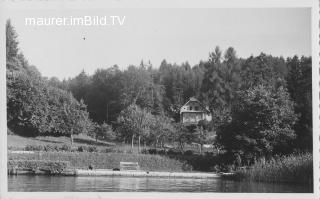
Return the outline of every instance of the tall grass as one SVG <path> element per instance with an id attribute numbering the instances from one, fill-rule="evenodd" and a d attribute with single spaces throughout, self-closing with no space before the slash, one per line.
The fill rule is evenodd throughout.
<path id="1" fill-rule="evenodd" d="M 241 178 L 261 182 L 271 182 L 275 183 L 279 182 L 302 183 L 308 183 L 312 184 L 313 180 L 313 163 L 312 154 L 308 153 L 304 153 L 302 154 L 292 154 L 292 155 L 273 158 L 267 161 L 265 159 L 261 159 L 254 164 L 251 169 L 245 170 L 241 170 L 237 171 L 236 175 Z"/>
<path id="2" fill-rule="evenodd" d="M 78 152 L 36 152 L 33 154 L 18 154 L 8 153 L 8 160 L 30 160 L 53 161 L 69 161 L 71 168 L 88 168 L 90 164 L 96 169 L 108 169 L 119 168 L 119 163 L 122 161 L 138 162 L 141 169 L 148 171 L 183 171 L 191 167 L 182 162 L 177 160 L 158 155 L 136 154 L 112 153 L 100 153 Z"/>

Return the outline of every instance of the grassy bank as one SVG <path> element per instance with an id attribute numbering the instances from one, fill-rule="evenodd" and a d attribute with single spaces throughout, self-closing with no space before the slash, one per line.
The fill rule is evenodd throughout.
<path id="1" fill-rule="evenodd" d="M 108 169 L 119 168 L 119 163 L 122 161 L 138 162 L 141 168 L 141 169 L 149 171 L 175 171 L 177 172 L 190 170 L 190 166 L 180 161 L 172 159 L 158 155 L 136 154 L 112 153 L 99 153 L 77 152 L 36 152 L 33 154 L 18 154 L 8 153 L 8 160 L 29 160 L 52 161 L 70 161 L 70 168 L 78 168 L 87 169 L 91 165 L 97 169 Z"/>
<path id="2" fill-rule="evenodd" d="M 70 146 L 70 138 L 62 136 L 59 137 L 47 136 L 25 137 L 13 134 L 9 134 L 11 135 L 7 135 L 8 150 L 25 150 L 31 146 L 35 149 L 36 148 L 46 147 L 51 148 L 61 148 L 65 146 Z M 136 143 L 132 149 L 130 144 L 118 143 L 102 141 L 103 140 L 97 140 L 97 141 L 93 138 L 89 136 L 79 134 L 81 135 L 74 135 L 74 139 L 73 148 L 84 147 L 93 147 L 102 152 L 127 153 L 138 153 L 138 147 Z"/>
<path id="3" fill-rule="evenodd" d="M 271 182 L 276 183 L 280 182 L 299 183 L 312 183 L 313 179 L 313 163 L 312 154 L 308 153 L 303 154 L 294 154 L 287 156 L 273 158 L 267 161 L 263 159 L 256 162 L 252 167 L 252 169 L 245 170 L 241 170 L 237 171 L 236 176 L 241 179 L 256 181 L 261 182 Z"/>

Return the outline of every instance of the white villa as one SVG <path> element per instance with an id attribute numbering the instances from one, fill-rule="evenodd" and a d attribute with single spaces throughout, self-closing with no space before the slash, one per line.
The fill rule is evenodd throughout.
<path id="1" fill-rule="evenodd" d="M 210 112 L 207 107 L 203 106 L 196 98 L 192 97 L 181 107 L 180 112 L 180 118 L 181 122 L 187 125 L 198 124 L 199 121 L 204 120 L 211 121 L 212 119 L 211 113 Z"/>

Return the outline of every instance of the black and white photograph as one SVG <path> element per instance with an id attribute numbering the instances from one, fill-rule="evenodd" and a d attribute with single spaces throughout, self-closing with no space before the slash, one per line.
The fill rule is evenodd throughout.
<path id="1" fill-rule="evenodd" d="M 146 2 L 136 0 L 137 6 L 114 6 L 94 0 L 77 2 L 86 6 L 71 6 L 78 1 L 22 1 L 13 1 L 2 7 L 2 29 L 5 33 L 5 60 L 3 94 L 4 115 L 1 139 L 5 139 L 5 186 L 8 193 L 39 193 L 58 192 L 62 194 L 72 192 L 105 193 L 105 197 L 115 192 L 125 193 L 128 199 L 133 192 L 209 194 L 222 193 L 291 193 L 308 194 L 311 199 L 319 190 L 319 146 L 318 123 L 319 81 L 319 59 L 314 44 L 319 46 L 319 35 L 314 34 L 315 28 L 319 29 L 319 21 L 315 21 L 314 13 L 319 13 L 318 1 L 307 0 L 305 6 L 260 6 L 256 3 L 252 6 L 185 6 L 179 1 L 174 1 L 173 6 L 141 6 Z"/>

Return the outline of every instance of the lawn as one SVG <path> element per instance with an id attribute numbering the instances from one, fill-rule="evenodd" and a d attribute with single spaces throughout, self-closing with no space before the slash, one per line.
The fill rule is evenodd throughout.
<path id="1" fill-rule="evenodd" d="M 17 135 L 7 135 L 7 146 L 16 149 L 21 149 L 21 150 L 27 146 L 28 145 L 42 146 L 51 145 L 55 145 L 59 146 L 66 145 L 64 144 L 70 145 L 70 139 L 71 138 L 62 136 L 60 137 L 45 136 L 29 137 L 24 137 Z M 84 135 L 75 135 L 74 138 L 74 146 L 92 146 L 92 145 L 97 147 L 98 148 L 103 148 L 113 146 L 116 144 L 111 142 L 106 142 L 98 140 L 98 143 L 94 138 Z"/>
<path id="2" fill-rule="evenodd" d="M 13 134 L 7 134 L 7 144 L 9 149 L 14 150 L 24 150 L 26 146 L 30 145 L 37 146 L 57 146 L 70 145 L 70 138 L 62 136 L 61 137 L 45 136 L 29 137 L 25 137 Z M 99 140 L 97 141 L 93 138 L 89 136 L 79 134 L 81 135 L 74 135 L 74 140 L 73 147 L 86 146 L 92 146 L 96 147 L 98 151 L 103 151 L 107 148 L 112 148 L 114 152 L 125 153 L 138 153 L 138 146 L 136 142 L 132 149 L 131 144 L 127 144 L 120 142 L 114 143 L 116 142 L 108 142 Z M 186 150 L 193 150 L 196 152 L 198 152 L 197 148 L 193 148 L 192 149 L 190 145 L 188 149 L 186 146 Z M 142 144 L 140 150 L 145 149 Z M 148 149 L 151 147 L 147 146 L 146 148 Z"/>
<path id="3" fill-rule="evenodd" d="M 115 152 L 103 153 L 75 152 L 52 151 L 48 152 L 44 151 L 40 152 L 36 151 L 32 154 L 20 154 L 8 153 L 8 160 L 23 161 L 23 160 L 40 161 L 69 161 L 72 168 L 86 168 L 90 165 L 94 166 L 94 168 L 103 169 L 109 169 L 118 168 L 121 161 L 125 161 L 138 162 L 142 170 L 157 171 L 177 171 L 190 170 L 191 167 L 182 161 L 158 155 L 138 154 L 137 144 L 132 150 L 130 144 L 116 143 L 100 141 L 96 142 L 96 140 L 86 135 L 75 135 L 73 147 L 86 146 L 92 146 L 97 147 L 98 151 L 102 151 L 108 148 L 112 148 Z M 12 150 L 24 150 L 26 146 L 57 146 L 70 145 L 70 137 L 64 137 L 41 136 L 33 137 L 24 137 L 17 135 L 11 134 L 7 136 L 8 148 Z"/>
<path id="4" fill-rule="evenodd" d="M 60 137 L 46 136 L 28 137 L 24 137 L 17 135 L 11 134 L 7 136 L 7 145 L 10 150 L 24 150 L 26 146 L 49 146 L 47 145 L 54 146 L 58 146 L 60 147 L 64 145 L 70 145 L 70 138 L 62 136 Z M 119 142 L 116 143 L 112 142 L 108 142 L 99 140 L 97 141 L 93 138 L 86 135 L 75 135 L 74 140 L 73 147 L 86 146 L 92 146 L 96 147 L 98 151 L 104 151 L 108 148 L 112 148 L 114 152 L 125 153 L 138 153 L 138 147 L 136 143 L 132 149 L 130 144 L 126 144 Z M 144 148 L 141 146 L 141 150 Z"/>
<path id="5" fill-rule="evenodd" d="M 139 154 L 137 144 L 135 144 L 133 149 L 131 148 L 131 144 L 118 143 L 99 141 L 97 143 L 95 139 L 85 135 L 75 135 L 73 147 L 92 146 L 96 148 L 99 153 L 88 153 L 77 150 L 73 152 L 68 151 L 43 151 L 40 153 L 35 150 L 35 154 L 16 154 L 8 153 L 8 159 L 13 160 L 28 160 L 61 161 L 70 161 L 72 166 L 78 168 L 87 168 L 91 164 L 98 168 L 106 168 L 111 169 L 119 166 L 120 161 L 130 161 L 139 162 L 142 168 L 147 170 L 170 171 L 175 171 L 190 170 L 192 167 L 197 170 L 202 171 L 206 171 L 210 170 L 208 164 L 212 164 L 212 158 L 208 159 L 207 155 L 203 157 L 198 157 L 199 155 L 175 156 L 166 157 L 163 155 Z M 30 150 L 25 148 L 28 146 L 57 146 L 62 147 L 66 145 L 70 146 L 70 137 L 64 137 L 41 136 L 33 137 L 24 137 L 17 135 L 11 134 L 7 136 L 9 150 Z M 188 150 L 193 149 L 194 152 L 198 152 L 197 149 L 190 146 Z M 204 168 L 198 168 L 200 161 Z M 143 144 L 140 150 L 144 149 Z M 193 161 L 194 156 L 198 156 L 196 157 Z"/>

